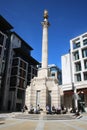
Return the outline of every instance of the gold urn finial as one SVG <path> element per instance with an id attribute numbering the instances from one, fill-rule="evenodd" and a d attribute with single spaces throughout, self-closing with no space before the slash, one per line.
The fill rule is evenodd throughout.
<path id="1" fill-rule="evenodd" d="M 48 19 L 48 11 L 46 10 L 44 10 L 44 20 L 45 18 Z"/>

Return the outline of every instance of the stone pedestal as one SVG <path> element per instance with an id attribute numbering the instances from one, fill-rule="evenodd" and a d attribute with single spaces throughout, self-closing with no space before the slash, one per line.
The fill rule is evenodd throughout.
<path id="1" fill-rule="evenodd" d="M 57 79 L 49 77 L 47 78 L 40 78 L 36 77 L 31 81 L 31 85 L 29 86 L 28 87 L 26 91 L 26 104 L 29 109 L 32 103 L 33 107 L 36 107 L 39 103 L 40 108 L 44 110 L 42 111 L 46 111 L 46 105 L 49 105 L 51 108 L 53 105 L 57 108 L 61 107 L 60 106 L 60 91 L 57 81 Z M 37 93 L 39 92 L 39 99 L 36 98 L 38 98 L 38 97 Z M 50 98 L 49 95 L 49 91 L 50 93 Z M 40 101 L 38 102 L 37 100 L 38 100 Z"/>

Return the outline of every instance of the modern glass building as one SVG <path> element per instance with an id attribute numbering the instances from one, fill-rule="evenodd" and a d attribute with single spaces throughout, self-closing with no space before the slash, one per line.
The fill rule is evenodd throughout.
<path id="1" fill-rule="evenodd" d="M 13 28 L 1 15 L 0 17 L 0 53 L 0 110 L 8 111 L 21 111 L 21 110 L 25 103 L 25 92 L 27 85 L 29 85 L 32 78 L 37 75 L 37 66 L 39 63 L 38 61 L 34 59 L 31 55 L 31 51 L 34 49 L 27 43 L 15 32 L 11 31 L 12 27 Z"/>

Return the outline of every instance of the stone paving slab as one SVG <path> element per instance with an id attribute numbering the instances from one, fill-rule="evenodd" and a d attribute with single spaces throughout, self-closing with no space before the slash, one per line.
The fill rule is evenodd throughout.
<path id="1" fill-rule="evenodd" d="M 20 120 L 12 120 L 12 119 L 8 121 L 10 122 L 6 121 L 4 125 L 0 125 L 0 130 L 35 130 L 35 129 L 37 125 L 37 123 L 35 122 L 26 121 Z"/>
<path id="2" fill-rule="evenodd" d="M 52 123 L 46 123 L 44 129 L 45 130 L 54 130 L 52 129 L 57 130 L 75 130 L 75 129 L 69 126 L 68 127 L 65 125 L 61 123 L 63 122 L 52 122 L 54 123 L 50 122 Z"/>
<path id="3" fill-rule="evenodd" d="M 56 121 L 46 121 L 45 123 L 44 130 L 87 130 L 87 120 L 79 120 L 75 119 L 77 120 L 66 120 L 62 121 L 64 120 L 58 121 L 60 120 Z"/>
<path id="4" fill-rule="evenodd" d="M 10 114 L 4 115 L 5 114 L 0 115 L 2 117 L 6 117 L 5 122 L 4 124 L 0 124 L 0 130 L 17 130 L 15 129 L 20 130 L 87 130 L 87 113 L 83 113 L 82 116 L 83 117 L 78 119 L 76 118 L 77 119 L 59 120 L 53 120 L 53 117 L 52 116 L 56 117 L 55 116 L 57 115 L 48 115 L 49 118 L 52 118 L 52 120 L 44 120 L 43 115 L 37 115 L 36 116 L 39 119 L 37 120 L 30 120 L 31 117 L 32 117 L 33 118 L 32 116 L 34 116 L 36 115 L 30 115 L 20 114 L 18 115 L 21 115 L 22 116 L 26 115 L 25 116 L 25 117 L 28 116 L 30 116 L 30 117 L 28 120 L 28 118 L 21 119 L 14 118 L 12 117 L 16 117 L 12 115 L 17 115 L 17 114 L 9 115 Z"/>
<path id="5" fill-rule="evenodd" d="M 52 121 L 48 120 L 43 120 L 41 117 L 40 120 L 32 120 L 32 121 L 24 119 L 18 119 L 8 118 L 10 119 L 6 119 L 5 124 L 1 124 L 0 126 L 0 130 L 17 130 L 15 129 L 20 130 L 87 130 L 87 120 L 77 120 L 79 119 L 73 120 L 50 120 Z"/>
<path id="6" fill-rule="evenodd" d="M 0 124 L 6 123 L 5 122 L 5 118 L 4 117 L 0 117 Z"/>

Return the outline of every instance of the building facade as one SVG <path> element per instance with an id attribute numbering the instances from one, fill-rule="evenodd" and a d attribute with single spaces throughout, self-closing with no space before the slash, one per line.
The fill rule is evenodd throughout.
<path id="1" fill-rule="evenodd" d="M 81 35 L 76 37 L 76 38 L 71 39 L 70 42 L 70 50 L 68 54 L 64 55 L 61 57 L 62 65 L 62 84 L 64 95 L 64 105 L 68 108 L 73 107 L 73 105 L 78 108 L 78 96 L 76 99 L 75 95 L 77 95 L 82 92 L 83 94 L 83 103 L 87 109 L 87 33 L 85 33 Z"/>
<path id="2" fill-rule="evenodd" d="M 34 49 L 26 43 L 18 34 L 10 30 L 13 28 L 1 15 L 0 17 L 0 21 L 3 21 L 1 22 L 0 23 L 0 59 L 0 95 L 0 110 L 8 111 L 6 110 L 13 111 L 21 111 L 21 110 L 25 103 L 25 92 L 27 85 L 29 85 L 32 78 L 37 75 L 37 65 L 40 63 L 34 59 L 31 55 L 31 51 Z M 4 21 L 4 25 L 3 23 Z"/>

